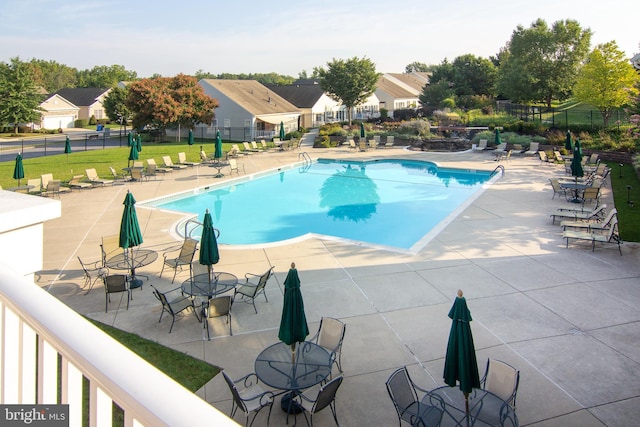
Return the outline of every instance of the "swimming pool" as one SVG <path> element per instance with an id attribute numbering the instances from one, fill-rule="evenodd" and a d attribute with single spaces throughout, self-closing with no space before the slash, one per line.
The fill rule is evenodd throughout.
<path id="1" fill-rule="evenodd" d="M 490 172 L 438 167 L 435 163 L 412 160 L 382 159 L 371 161 L 347 161 L 320 159 L 312 164 L 278 171 L 257 178 L 249 176 L 223 187 L 210 189 L 197 194 L 190 193 L 168 200 L 161 200 L 143 204 L 169 210 L 197 214 L 202 222 L 206 208 L 212 212 L 215 227 L 221 231 L 219 242 L 224 244 L 239 245 L 265 244 L 284 241 L 311 234 L 329 238 L 346 239 L 364 244 L 412 250 L 433 229 L 472 200 L 491 176 Z"/>

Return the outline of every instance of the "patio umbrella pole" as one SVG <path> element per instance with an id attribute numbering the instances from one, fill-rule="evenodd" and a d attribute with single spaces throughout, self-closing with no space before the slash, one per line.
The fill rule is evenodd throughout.
<path id="1" fill-rule="evenodd" d="M 469 418 L 469 402 L 468 398 L 470 393 L 464 392 L 465 401 L 465 405 L 466 421 L 467 427 L 469 427 L 470 423 Z"/>

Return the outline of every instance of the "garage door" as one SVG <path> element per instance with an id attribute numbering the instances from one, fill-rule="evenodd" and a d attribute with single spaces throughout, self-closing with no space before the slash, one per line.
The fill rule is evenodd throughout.
<path id="1" fill-rule="evenodd" d="M 47 129 L 70 128 L 74 127 L 74 116 L 49 116 L 44 118 L 44 128 Z"/>

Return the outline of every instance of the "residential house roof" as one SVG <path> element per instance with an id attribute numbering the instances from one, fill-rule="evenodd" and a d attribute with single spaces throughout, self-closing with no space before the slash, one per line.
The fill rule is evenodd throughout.
<path id="1" fill-rule="evenodd" d="M 295 84 L 291 85 L 285 85 L 279 86 L 273 85 L 267 86 L 273 91 L 299 108 L 312 108 L 322 96 L 325 93 L 319 85 L 307 84 Z"/>
<path id="2" fill-rule="evenodd" d="M 65 88 L 54 92 L 79 107 L 90 106 L 96 102 L 100 96 L 104 95 L 110 89 L 100 88 Z"/>
<path id="3" fill-rule="evenodd" d="M 423 90 L 424 86 L 429 83 L 429 73 L 413 72 L 411 73 L 388 73 L 384 75 L 391 80 L 395 80 L 399 84 L 412 89 L 415 93 L 419 95 Z"/>
<path id="4" fill-rule="evenodd" d="M 262 115 L 290 113 L 300 114 L 299 108 L 279 95 L 274 91 L 255 80 L 233 80 L 211 79 L 200 80 L 212 87 L 234 101 L 241 107 L 247 111 L 257 116 Z"/>
<path id="5" fill-rule="evenodd" d="M 403 85 L 398 84 L 398 81 L 386 75 L 383 75 L 378 79 L 376 91 L 381 91 L 391 97 L 397 99 L 412 98 L 416 98 L 416 94 L 414 90 Z"/>

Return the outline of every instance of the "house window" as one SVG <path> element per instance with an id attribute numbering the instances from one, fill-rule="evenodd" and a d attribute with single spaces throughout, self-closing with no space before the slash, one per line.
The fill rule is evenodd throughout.
<path id="1" fill-rule="evenodd" d="M 251 125 L 251 119 L 244 119 L 244 126 L 245 128 L 249 128 Z"/>
<path id="2" fill-rule="evenodd" d="M 230 119 L 224 119 L 224 128 L 229 128 L 231 127 L 231 123 Z"/>

